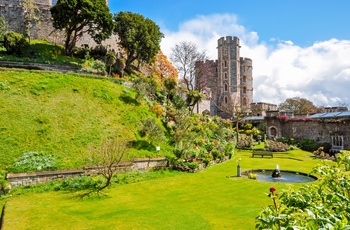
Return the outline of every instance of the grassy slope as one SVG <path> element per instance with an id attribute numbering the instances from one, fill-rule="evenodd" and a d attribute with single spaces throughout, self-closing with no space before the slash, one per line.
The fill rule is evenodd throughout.
<path id="1" fill-rule="evenodd" d="M 87 146 L 91 144 L 98 144 L 101 138 L 118 134 L 129 135 L 133 139 L 137 139 L 137 129 L 141 120 L 155 115 L 149 111 L 147 106 L 139 104 L 134 101 L 134 91 L 105 79 L 82 78 L 78 75 L 50 72 L 18 71 L 12 70 L 7 72 L 0 72 L 0 165 L 2 169 L 12 163 L 25 152 L 34 151 L 40 151 L 61 156 L 62 161 L 61 168 L 71 168 L 80 167 L 84 164 L 82 155 L 86 152 Z M 131 157 L 152 156 L 156 153 L 143 150 L 132 150 Z M 161 150 L 170 149 L 165 144 Z"/>
<path id="2" fill-rule="evenodd" d="M 78 199 L 72 194 L 61 192 L 52 192 L 37 194 L 30 193 L 8 200 L 7 205 L 5 224 L 5 229 L 133 229 L 239 229 L 254 229 L 255 224 L 254 220 L 263 207 L 273 204 L 271 199 L 266 196 L 271 186 L 276 187 L 278 194 L 284 189 L 301 186 L 298 184 L 274 183 L 251 180 L 245 177 L 236 178 L 236 159 L 242 158 L 241 162 L 242 170 L 255 169 L 274 169 L 276 164 L 279 164 L 282 170 L 295 170 L 308 173 L 321 160 L 312 158 L 310 153 L 299 151 L 293 151 L 287 154 L 275 154 L 275 158 L 250 158 L 251 154 L 249 151 L 241 151 L 230 161 L 210 167 L 201 172 L 193 174 L 180 173 L 167 177 L 114 187 L 108 190 L 108 196 L 100 199 Z"/>

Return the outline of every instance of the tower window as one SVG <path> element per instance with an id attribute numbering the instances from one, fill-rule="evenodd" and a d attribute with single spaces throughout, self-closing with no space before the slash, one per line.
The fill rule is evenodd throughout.
<path id="1" fill-rule="evenodd" d="M 246 94 L 247 88 L 245 87 L 243 87 L 243 94 Z"/>
<path id="2" fill-rule="evenodd" d="M 246 83 L 246 76 L 243 76 L 243 82 Z"/>
<path id="3" fill-rule="evenodd" d="M 243 104 L 242 102 L 243 106 L 245 106 L 247 105 L 247 99 L 245 98 L 243 98 Z"/>
<path id="4" fill-rule="evenodd" d="M 224 63 L 224 67 L 227 67 L 227 61 L 225 59 Z"/>
<path id="5" fill-rule="evenodd" d="M 227 91 L 228 91 L 228 85 L 226 83 L 224 86 L 224 90 Z"/>
<path id="6" fill-rule="evenodd" d="M 224 78 L 227 79 L 227 73 L 224 73 Z"/>
<path id="7" fill-rule="evenodd" d="M 228 100 L 226 96 L 224 99 L 225 104 L 229 103 L 228 102 Z"/>

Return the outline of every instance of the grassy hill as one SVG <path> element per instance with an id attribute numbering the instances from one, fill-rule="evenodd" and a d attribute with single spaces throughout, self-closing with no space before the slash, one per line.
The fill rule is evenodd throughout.
<path id="1" fill-rule="evenodd" d="M 136 94 L 133 90 L 106 78 L 95 78 L 74 74 L 65 74 L 53 72 L 23 71 L 12 69 L 1 69 L 0 74 L 0 168 L 2 169 L 13 164 L 23 153 L 32 151 L 48 153 L 60 157 L 58 168 L 76 168 L 84 165 L 84 155 L 89 145 L 98 145 L 103 138 L 118 135 L 129 135 L 132 140 L 142 142 L 138 133 L 139 122 L 148 117 L 156 117 L 149 110 L 147 105 L 141 104 L 134 100 Z M 131 148 L 129 158 L 162 155 L 171 153 L 171 147 L 164 144 L 158 154 L 153 148 L 143 149 Z"/>

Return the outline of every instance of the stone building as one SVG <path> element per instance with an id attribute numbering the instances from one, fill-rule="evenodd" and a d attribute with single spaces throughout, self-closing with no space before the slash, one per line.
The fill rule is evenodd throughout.
<path id="1" fill-rule="evenodd" d="M 240 57 L 240 41 L 238 37 L 227 36 L 225 37 L 221 37 L 218 41 L 218 59 L 214 61 L 214 60 L 201 61 L 196 63 L 196 87 L 202 92 L 210 90 L 210 97 L 196 108 L 198 113 L 206 111 L 212 115 L 217 115 L 224 118 L 229 118 L 233 117 L 221 108 L 231 106 L 239 107 L 248 114 L 250 111 L 250 105 L 253 100 L 253 77 L 252 70 L 253 68 L 251 59 Z"/>
<path id="2" fill-rule="evenodd" d="M 31 39 L 41 39 L 46 40 L 53 43 L 63 45 L 64 43 L 65 35 L 64 31 L 60 31 L 53 28 L 51 17 L 50 8 L 56 4 L 56 0 L 34 0 L 36 9 L 35 12 L 37 20 L 33 20 L 30 24 L 29 32 Z M 8 24 L 7 31 L 13 31 L 21 34 L 25 34 L 26 28 L 28 24 L 25 19 L 25 9 L 24 5 L 23 0 L 0 0 L 0 15 L 4 16 Z M 86 33 L 77 43 L 78 47 L 86 44 L 90 47 L 94 47 L 97 45 L 91 37 Z M 113 35 L 108 39 L 102 42 L 102 46 L 103 45 L 110 48 L 110 49 L 119 50 L 117 43 L 117 36 Z M 106 1 L 108 5 L 108 0 Z"/>

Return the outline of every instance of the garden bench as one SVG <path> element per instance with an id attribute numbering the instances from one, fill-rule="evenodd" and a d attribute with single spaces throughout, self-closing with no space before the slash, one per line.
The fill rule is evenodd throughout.
<path id="1" fill-rule="evenodd" d="M 343 147 L 341 146 L 332 146 L 332 147 L 329 151 L 329 155 L 331 156 L 335 156 L 335 154 L 341 152 L 339 151 L 343 150 Z"/>
<path id="2" fill-rule="evenodd" d="M 260 157 L 268 156 L 272 158 L 273 158 L 273 153 L 268 151 L 260 150 L 253 150 L 252 153 L 252 157 L 257 156 L 262 156 Z"/>

